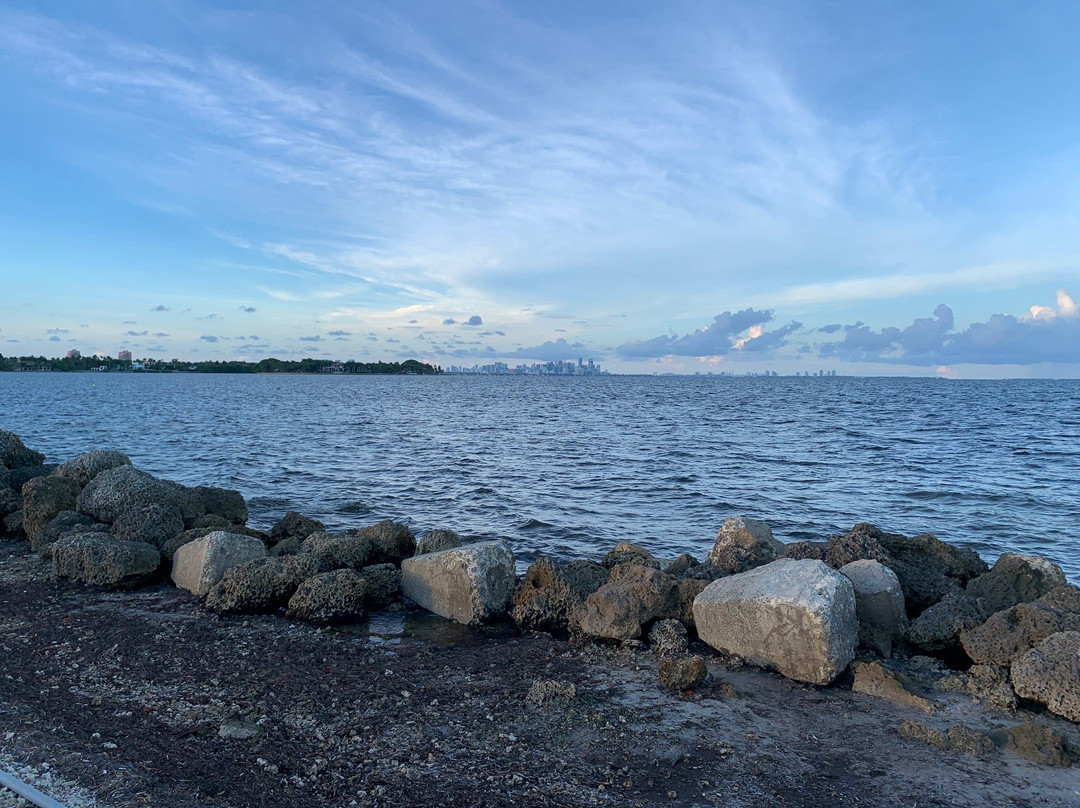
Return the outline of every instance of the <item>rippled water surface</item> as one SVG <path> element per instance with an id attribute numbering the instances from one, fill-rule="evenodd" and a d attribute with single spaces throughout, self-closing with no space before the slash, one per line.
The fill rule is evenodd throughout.
<path id="1" fill-rule="evenodd" d="M 931 531 L 941 539 L 973 546 L 991 561 L 1003 549 L 1047 555 L 1062 564 L 1071 580 L 1080 580 L 1080 551 L 1075 540 L 1080 509 L 1080 381 L 954 381 L 919 379 L 659 377 L 362 377 L 0 373 L 0 428 L 15 431 L 55 463 L 94 447 L 122 449 L 141 468 L 180 482 L 239 488 L 248 499 L 254 526 L 266 528 L 290 508 L 315 516 L 336 529 L 390 518 L 407 521 L 417 533 L 436 528 L 509 540 L 520 558 L 598 556 L 620 540 L 641 543 L 660 555 L 705 554 L 723 518 L 741 513 L 768 521 L 780 540 L 821 539 L 863 520 L 907 535 Z"/>

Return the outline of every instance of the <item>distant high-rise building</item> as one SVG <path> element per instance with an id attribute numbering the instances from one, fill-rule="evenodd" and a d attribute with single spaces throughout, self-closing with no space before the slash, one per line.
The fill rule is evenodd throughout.
<path id="1" fill-rule="evenodd" d="M 72 349 L 67 352 L 66 357 L 72 359 L 80 359 L 81 355 L 80 351 L 76 349 Z"/>
<path id="2" fill-rule="evenodd" d="M 124 350 L 119 352 L 118 356 L 118 360 L 124 362 L 130 362 L 132 359 L 132 354 L 129 350 Z"/>

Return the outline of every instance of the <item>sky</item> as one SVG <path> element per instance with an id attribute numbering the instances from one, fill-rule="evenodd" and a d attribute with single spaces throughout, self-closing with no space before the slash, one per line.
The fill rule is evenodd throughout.
<path id="1" fill-rule="evenodd" d="M 967 377 L 1080 377 L 1080 4 L 1073 2 L 634 2 L 230 2 L 107 0 L 92 2 L 0 2 L 0 354 L 60 356 L 67 351 L 171 359 L 333 358 L 463 365 L 589 359 L 620 373 L 764 372 Z"/>

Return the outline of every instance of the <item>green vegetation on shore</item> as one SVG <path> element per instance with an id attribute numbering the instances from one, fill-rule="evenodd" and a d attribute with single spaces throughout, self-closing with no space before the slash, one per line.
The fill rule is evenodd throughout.
<path id="1" fill-rule="evenodd" d="M 42 356 L 6 357 L 0 354 L 0 371 L 55 371 L 60 372 L 93 371 L 180 372 L 215 373 L 296 373 L 426 375 L 443 373 L 441 367 L 410 359 L 403 362 L 359 362 L 351 360 L 344 362 L 324 359 L 306 358 L 299 360 L 283 360 L 268 358 L 256 362 L 236 361 L 198 361 L 192 362 L 175 359 L 168 361 L 149 359 L 131 361 L 96 355 L 88 357 L 79 356 L 48 359 Z"/>

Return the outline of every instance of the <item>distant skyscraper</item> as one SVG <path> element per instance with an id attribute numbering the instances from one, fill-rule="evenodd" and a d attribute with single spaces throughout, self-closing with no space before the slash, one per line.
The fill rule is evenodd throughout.
<path id="1" fill-rule="evenodd" d="M 67 352 L 67 358 L 76 359 L 80 359 L 81 355 L 80 351 L 76 349 L 72 349 Z"/>
<path id="2" fill-rule="evenodd" d="M 118 360 L 124 362 L 130 362 L 132 359 L 132 354 L 129 350 L 119 351 Z"/>

